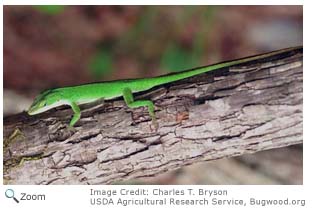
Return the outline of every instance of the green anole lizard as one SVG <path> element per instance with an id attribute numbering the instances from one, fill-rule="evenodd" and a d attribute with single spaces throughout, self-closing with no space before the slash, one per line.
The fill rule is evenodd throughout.
<path id="1" fill-rule="evenodd" d="M 154 110 L 154 103 L 150 100 L 134 100 L 133 93 L 145 91 L 150 89 L 156 86 L 180 80 L 214 70 L 264 58 L 292 50 L 292 48 L 285 49 L 268 53 L 225 62 L 193 69 L 172 74 L 149 78 L 130 79 L 126 80 L 120 80 L 86 84 L 75 86 L 66 87 L 46 90 L 36 97 L 28 111 L 29 116 L 41 113 L 53 108 L 63 105 L 70 105 L 74 113 L 74 114 L 70 122 L 70 127 L 74 126 L 76 122 L 80 119 L 81 113 L 80 109 L 78 105 L 92 102 L 101 99 L 107 100 L 122 96 L 127 106 L 131 108 L 141 107 L 145 106 L 148 107 L 148 111 L 154 125 L 158 125 L 156 122 L 156 118 Z"/>

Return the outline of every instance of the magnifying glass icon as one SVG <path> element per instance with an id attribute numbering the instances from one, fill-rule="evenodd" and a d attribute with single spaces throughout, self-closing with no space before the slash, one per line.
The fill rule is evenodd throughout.
<path id="1" fill-rule="evenodd" d="M 11 189 L 7 189 L 5 192 L 5 196 L 8 198 L 13 198 L 18 204 L 19 202 L 14 195 L 14 191 Z"/>

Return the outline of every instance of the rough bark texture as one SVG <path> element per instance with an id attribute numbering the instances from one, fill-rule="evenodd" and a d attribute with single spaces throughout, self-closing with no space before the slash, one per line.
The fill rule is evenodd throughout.
<path id="1" fill-rule="evenodd" d="M 196 77 L 161 86 L 135 96 L 139 98 L 151 98 L 155 103 L 157 107 L 156 113 L 160 127 L 156 132 L 153 128 L 146 109 L 142 108 L 134 109 L 127 108 L 121 99 L 96 103 L 83 109 L 82 118 L 77 125 L 75 133 L 66 127 L 72 115 L 72 111 L 66 107 L 50 111 L 38 116 L 29 117 L 24 113 L 9 117 L 4 120 L 4 184 L 106 184 L 141 177 L 153 176 L 157 174 L 196 162 L 240 155 L 246 153 L 252 153 L 263 150 L 302 143 L 302 85 L 303 81 L 302 58 L 302 48 L 297 48 L 276 56 L 203 74 Z"/>

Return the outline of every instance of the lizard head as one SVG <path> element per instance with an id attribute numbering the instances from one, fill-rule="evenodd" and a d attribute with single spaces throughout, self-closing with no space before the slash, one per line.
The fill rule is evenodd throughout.
<path id="1" fill-rule="evenodd" d="M 66 103 L 62 103 L 61 96 L 57 90 L 46 90 L 37 96 L 32 104 L 28 110 L 28 113 L 29 115 L 33 115 L 41 113 Z"/>

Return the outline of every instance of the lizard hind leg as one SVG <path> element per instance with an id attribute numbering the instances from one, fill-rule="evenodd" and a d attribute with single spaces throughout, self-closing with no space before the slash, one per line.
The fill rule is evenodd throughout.
<path id="1" fill-rule="evenodd" d="M 132 108 L 136 108 L 146 106 L 148 107 L 148 111 L 150 116 L 152 120 L 152 122 L 157 129 L 158 127 L 158 125 L 156 121 L 156 118 L 154 110 L 154 105 L 152 101 L 148 100 L 140 100 L 134 101 L 133 95 L 130 88 L 125 88 L 123 91 L 123 96 L 124 100 L 128 107 Z"/>
<path id="2" fill-rule="evenodd" d="M 80 119 L 81 113 L 80 109 L 76 103 L 72 102 L 71 101 L 70 105 L 74 113 L 74 114 L 70 122 L 70 127 L 73 128 L 77 121 Z"/>

